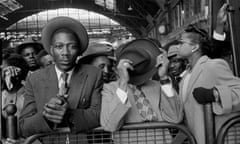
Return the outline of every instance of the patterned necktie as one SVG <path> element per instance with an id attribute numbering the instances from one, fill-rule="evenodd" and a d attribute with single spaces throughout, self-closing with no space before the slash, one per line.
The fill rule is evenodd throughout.
<path id="1" fill-rule="evenodd" d="M 64 72 L 63 73 L 62 72 L 60 76 L 59 87 L 59 91 L 58 95 L 60 96 L 64 96 L 65 97 L 67 93 L 68 89 L 67 78 L 68 80 L 68 73 Z"/>
<path id="2" fill-rule="evenodd" d="M 157 121 L 158 119 L 156 114 L 153 110 L 151 105 L 149 101 L 145 96 L 143 92 L 139 89 L 136 88 L 135 92 L 134 93 L 134 97 L 136 104 L 136 105 L 138 109 L 139 114 L 144 118 L 144 121 Z"/>

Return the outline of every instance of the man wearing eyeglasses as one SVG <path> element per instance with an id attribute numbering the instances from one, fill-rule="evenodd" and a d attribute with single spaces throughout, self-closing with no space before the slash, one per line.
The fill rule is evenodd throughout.
<path id="1" fill-rule="evenodd" d="M 49 21 L 42 31 L 42 39 L 45 50 L 53 57 L 55 64 L 47 67 L 32 74 L 28 79 L 26 83 L 26 90 L 24 106 L 21 114 L 19 126 L 20 126 L 20 131 L 23 136 L 29 136 L 38 133 L 52 132 L 59 129 L 69 130 L 72 132 L 76 132 L 85 131 L 98 126 L 99 125 L 100 105 L 100 91 L 102 86 L 101 73 L 96 67 L 80 64 L 76 64 L 76 58 L 85 51 L 88 45 L 88 37 L 85 29 L 80 22 L 68 17 L 58 17 Z M 71 139 L 66 139 L 66 143 L 71 143 Z"/>
<path id="2" fill-rule="evenodd" d="M 227 117 L 229 113 L 234 112 L 240 111 L 240 79 L 234 76 L 227 63 L 227 62 L 221 59 L 212 59 L 207 56 L 211 50 L 211 48 L 207 32 L 195 26 L 191 25 L 185 31 L 181 36 L 180 41 L 179 39 L 180 44 L 178 54 L 182 58 L 186 58 L 189 63 L 187 70 L 180 84 L 180 90 L 179 94 L 181 98 L 184 109 L 185 122 L 195 137 L 198 144 L 205 144 L 205 129 L 204 118 L 203 105 L 210 103 L 213 105 L 213 110 L 216 115 L 215 122 L 219 124 L 223 123 L 224 117 Z M 218 115 L 225 115 L 220 117 Z"/>

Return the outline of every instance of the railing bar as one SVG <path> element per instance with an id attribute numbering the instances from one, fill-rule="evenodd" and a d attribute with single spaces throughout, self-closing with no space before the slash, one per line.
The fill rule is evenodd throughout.
<path id="1" fill-rule="evenodd" d="M 156 129 L 154 129 L 154 144 L 156 144 L 156 140 L 157 142 L 156 137 Z"/>

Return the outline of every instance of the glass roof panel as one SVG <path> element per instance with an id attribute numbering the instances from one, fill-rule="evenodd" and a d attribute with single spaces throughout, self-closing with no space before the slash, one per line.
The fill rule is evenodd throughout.
<path id="1" fill-rule="evenodd" d="M 7 14 L 23 7 L 22 5 L 15 0 L 0 0 L 0 15 L 3 16 Z"/>
<path id="2" fill-rule="evenodd" d="M 99 5 L 110 10 L 116 10 L 116 0 L 95 0 L 95 4 Z"/>

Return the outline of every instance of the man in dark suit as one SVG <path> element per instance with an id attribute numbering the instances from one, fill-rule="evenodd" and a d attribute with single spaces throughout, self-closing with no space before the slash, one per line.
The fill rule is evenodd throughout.
<path id="1" fill-rule="evenodd" d="M 55 65 L 51 65 L 30 75 L 26 82 L 25 98 L 24 107 L 21 114 L 19 122 L 20 132 L 23 136 L 29 136 L 38 133 L 52 132 L 57 129 L 64 128 L 70 129 L 73 132 L 85 131 L 98 126 L 99 125 L 100 105 L 101 98 L 100 97 L 100 92 L 102 87 L 101 72 L 96 68 L 92 66 L 80 64 L 76 64 L 76 58 L 85 51 L 88 45 L 88 37 L 85 29 L 80 22 L 68 17 L 58 17 L 49 21 L 42 31 L 42 41 L 45 49 L 54 58 Z"/>

